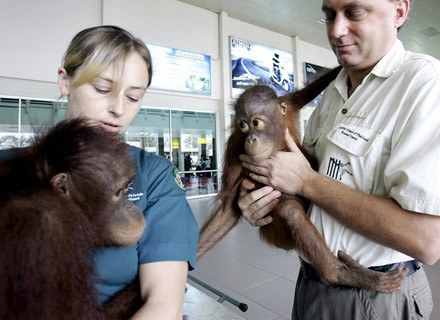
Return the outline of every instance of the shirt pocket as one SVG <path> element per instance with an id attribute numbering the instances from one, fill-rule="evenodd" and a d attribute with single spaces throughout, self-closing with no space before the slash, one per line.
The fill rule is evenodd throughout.
<path id="1" fill-rule="evenodd" d="M 320 168 L 326 170 L 327 175 L 340 181 L 345 184 L 368 193 L 372 190 L 374 179 L 377 175 L 378 171 L 382 146 L 380 133 L 372 129 L 355 124 L 340 123 L 327 133 L 328 144 L 324 156 L 327 168 Z M 329 175 L 331 172 L 333 176 Z"/>
<path id="2" fill-rule="evenodd" d="M 356 156 L 363 157 L 370 153 L 376 141 L 380 135 L 379 133 L 371 129 L 355 125 L 345 124 L 339 124 L 331 130 L 327 136 L 330 141 L 339 147 Z"/>

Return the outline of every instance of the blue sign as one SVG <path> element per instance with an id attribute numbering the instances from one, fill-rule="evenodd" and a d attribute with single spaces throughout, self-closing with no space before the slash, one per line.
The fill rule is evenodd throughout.
<path id="1" fill-rule="evenodd" d="M 211 60 L 209 55 L 191 52 L 179 49 L 170 48 L 146 43 L 150 51 L 152 57 L 153 71 L 153 76 L 151 86 L 152 89 L 181 92 L 193 94 L 211 95 Z"/>

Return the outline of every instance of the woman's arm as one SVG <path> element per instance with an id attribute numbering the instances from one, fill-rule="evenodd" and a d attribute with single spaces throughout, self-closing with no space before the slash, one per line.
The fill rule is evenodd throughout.
<path id="1" fill-rule="evenodd" d="M 142 298 L 144 302 L 143 306 L 139 310 L 131 319 L 134 320 L 146 319 L 169 320 L 182 320 L 183 302 L 188 269 L 188 263 L 185 261 L 164 261 L 159 262 L 146 263 L 139 266 L 139 278 Z"/>

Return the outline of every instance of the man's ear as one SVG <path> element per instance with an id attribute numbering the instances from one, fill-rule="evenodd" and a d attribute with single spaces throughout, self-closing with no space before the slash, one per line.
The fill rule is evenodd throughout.
<path id="1" fill-rule="evenodd" d="M 410 4 L 410 0 L 404 0 L 396 4 L 395 19 L 395 24 L 397 28 L 401 28 L 407 19 L 409 11 L 411 6 Z"/>
<path id="2" fill-rule="evenodd" d="M 70 195 L 69 188 L 68 177 L 67 173 L 61 173 L 57 174 L 51 178 L 50 183 L 54 189 L 58 191 L 63 195 L 68 196 Z"/>
<path id="3" fill-rule="evenodd" d="M 70 81 L 66 71 L 65 68 L 61 67 L 58 70 L 58 84 L 59 90 L 62 96 L 64 97 L 68 97 L 70 92 Z"/>

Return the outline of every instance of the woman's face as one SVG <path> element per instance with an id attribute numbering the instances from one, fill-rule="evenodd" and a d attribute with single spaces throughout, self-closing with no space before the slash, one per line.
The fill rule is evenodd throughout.
<path id="1" fill-rule="evenodd" d="M 137 114 L 140 109 L 147 86 L 149 78 L 146 63 L 138 53 L 132 52 L 127 58 L 122 73 L 117 73 L 112 66 L 90 81 L 75 87 L 70 86 L 71 79 L 66 74 L 64 68 L 60 68 L 58 73 L 59 77 L 59 85 L 62 96 L 69 96 L 67 118 L 73 118 L 81 116 L 87 117 L 96 121 L 99 126 L 103 127 L 106 131 L 119 134 L 125 131 Z M 81 68 L 76 72 L 81 72 Z"/>

